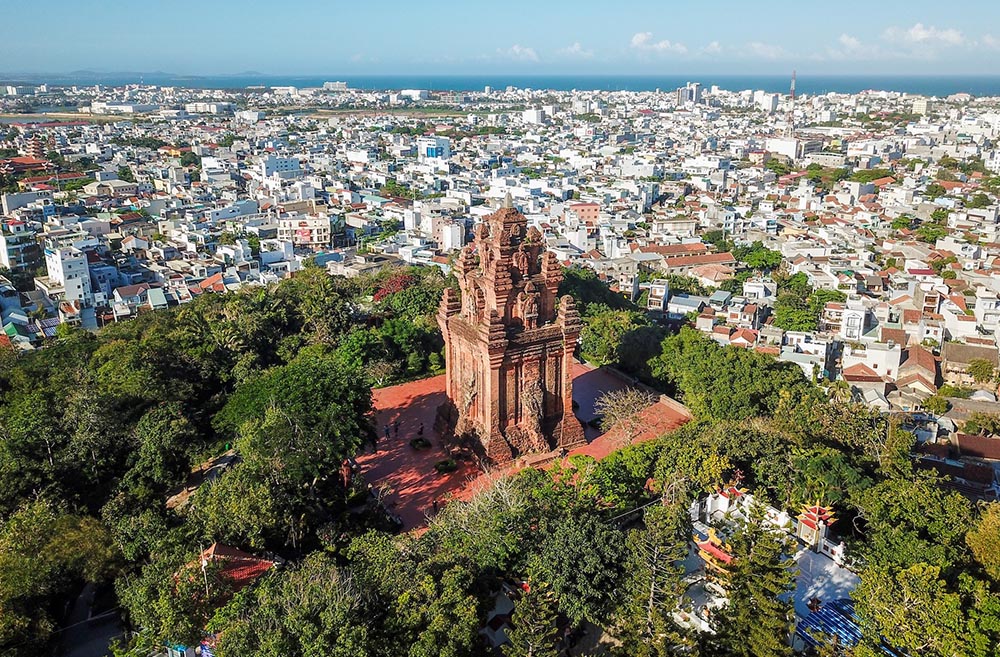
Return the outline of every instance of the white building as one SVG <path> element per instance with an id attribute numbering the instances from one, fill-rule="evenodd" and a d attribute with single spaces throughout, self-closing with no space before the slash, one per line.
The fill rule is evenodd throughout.
<path id="1" fill-rule="evenodd" d="M 240 199 L 229 205 L 222 207 L 206 211 L 206 218 L 213 223 L 242 216 L 255 214 L 259 211 L 259 207 L 256 201 L 248 199 Z"/>
<path id="2" fill-rule="evenodd" d="M 261 159 L 260 168 L 260 173 L 263 178 L 269 178 L 273 176 L 283 179 L 291 179 L 299 176 L 303 173 L 300 162 L 297 158 L 281 158 L 271 155 Z"/>
<path id="3" fill-rule="evenodd" d="M 211 114 L 215 115 L 231 113 L 235 108 L 235 104 L 228 102 L 194 102 L 185 105 L 185 109 L 188 113 L 195 114 Z"/>
<path id="4" fill-rule="evenodd" d="M 859 340 L 865 333 L 869 327 L 869 312 L 867 307 L 858 299 L 849 299 L 845 305 L 842 315 L 842 319 L 838 335 L 845 340 Z"/>
<path id="5" fill-rule="evenodd" d="M 87 307 L 91 305 L 93 299 L 90 276 L 86 254 L 78 248 L 70 246 L 61 248 L 46 248 L 44 252 L 50 290 L 54 292 L 57 287 L 63 290 L 62 298 L 68 301 L 80 301 L 81 305 Z"/>
<path id="6" fill-rule="evenodd" d="M 417 153 L 420 160 L 435 159 L 445 160 L 449 159 L 451 155 L 450 140 L 444 137 L 421 137 L 416 140 Z"/>
<path id="7" fill-rule="evenodd" d="M 546 120 L 545 112 L 541 109 L 533 108 L 522 111 L 522 121 L 529 124 L 544 124 Z"/>
<path id="8" fill-rule="evenodd" d="M 313 216 L 307 215 L 293 215 L 291 216 L 278 218 L 277 239 L 290 242 L 297 247 L 304 247 L 317 249 L 330 247 L 332 234 L 330 218 L 324 215 Z"/>
<path id="9" fill-rule="evenodd" d="M 242 110 L 235 113 L 235 120 L 247 123 L 257 123 L 265 118 L 265 113 L 261 111 L 247 110 Z"/>
<path id="10" fill-rule="evenodd" d="M 400 91 L 399 96 L 415 101 L 427 100 L 429 97 L 429 93 L 427 90 L 417 89 L 405 89 Z"/>

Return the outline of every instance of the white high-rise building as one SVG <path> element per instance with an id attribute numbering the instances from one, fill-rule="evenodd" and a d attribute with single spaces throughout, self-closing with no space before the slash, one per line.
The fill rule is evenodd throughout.
<path id="1" fill-rule="evenodd" d="M 90 276 L 86 253 L 75 247 L 53 247 L 45 248 L 45 259 L 49 282 L 54 287 L 62 287 L 64 291 L 63 298 L 68 301 L 80 301 L 81 305 L 87 307 L 92 306 L 93 298 Z"/>
<path id="2" fill-rule="evenodd" d="M 700 104 L 702 101 L 702 85 L 697 82 L 689 82 L 683 87 L 676 90 L 676 101 L 679 106 L 687 103 Z"/>
<path id="3" fill-rule="evenodd" d="M 525 123 L 534 124 L 541 124 L 545 123 L 546 117 L 545 112 L 541 109 L 534 108 L 530 109 L 524 110 L 522 114 L 522 119 Z"/>

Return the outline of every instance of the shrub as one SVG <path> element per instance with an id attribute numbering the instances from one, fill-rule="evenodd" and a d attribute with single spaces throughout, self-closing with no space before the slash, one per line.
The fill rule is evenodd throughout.
<path id="1" fill-rule="evenodd" d="M 457 462 L 453 459 L 449 458 L 436 462 L 434 468 L 440 474 L 445 474 L 453 472 L 458 468 Z"/>

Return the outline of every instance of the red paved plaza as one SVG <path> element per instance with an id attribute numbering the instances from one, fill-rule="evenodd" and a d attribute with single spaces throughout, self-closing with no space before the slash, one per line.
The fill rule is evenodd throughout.
<path id="1" fill-rule="evenodd" d="M 402 519 L 405 530 L 422 526 L 428 514 L 432 513 L 434 500 L 461 499 L 477 487 L 473 483 L 483 475 L 474 464 L 459 461 L 459 470 L 445 475 L 437 474 L 434 464 L 448 457 L 433 429 L 438 406 L 446 400 L 444 375 L 372 391 L 377 412 L 378 453 L 362 453 L 357 459 L 365 478 L 373 487 L 388 489 L 384 499 L 388 509 Z M 573 397 L 578 406 L 575 414 L 585 425 L 588 444 L 573 450 L 570 454 L 585 454 L 599 459 L 624 445 L 625 436 L 614 428 L 605 434 L 586 424 L 595 417 L 594 403 L 602 393 L 629 387 L 628 381 L 604 369 L 595 369 L 583 364 L 575 364 Z M 634 442 L 652 439 L 682 425 L 690 419 L 681 406 L 663 397 L 642 414 L 644 430 Z M 422 425 L 424 437 L 431 442 L 431 449 L 415 450 L 408 442 L 417 436 Z M 385 426 L 391 427 L 389 440 L 383 436 Z M 515 470 L 526 465 L 523 461 L 512 466 Z M 398 423 L 398 436 L 393 427 Z"/>

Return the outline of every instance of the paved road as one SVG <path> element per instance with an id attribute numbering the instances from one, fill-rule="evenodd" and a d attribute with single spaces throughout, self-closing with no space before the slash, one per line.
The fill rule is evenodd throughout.
<path id="1" fill-rule="evenodd" d="M 61 657 L 104 657 L 110 653 L 108 646 L 112 639 L 121 635 L 123 631 L 118 613 L 113 612 L 91 619 L 92 606 L 94 599 L 95 589 L 92 584 L 87 584 L 74 603 L 65 628 L 62 633 L 60 652 Z"/>

